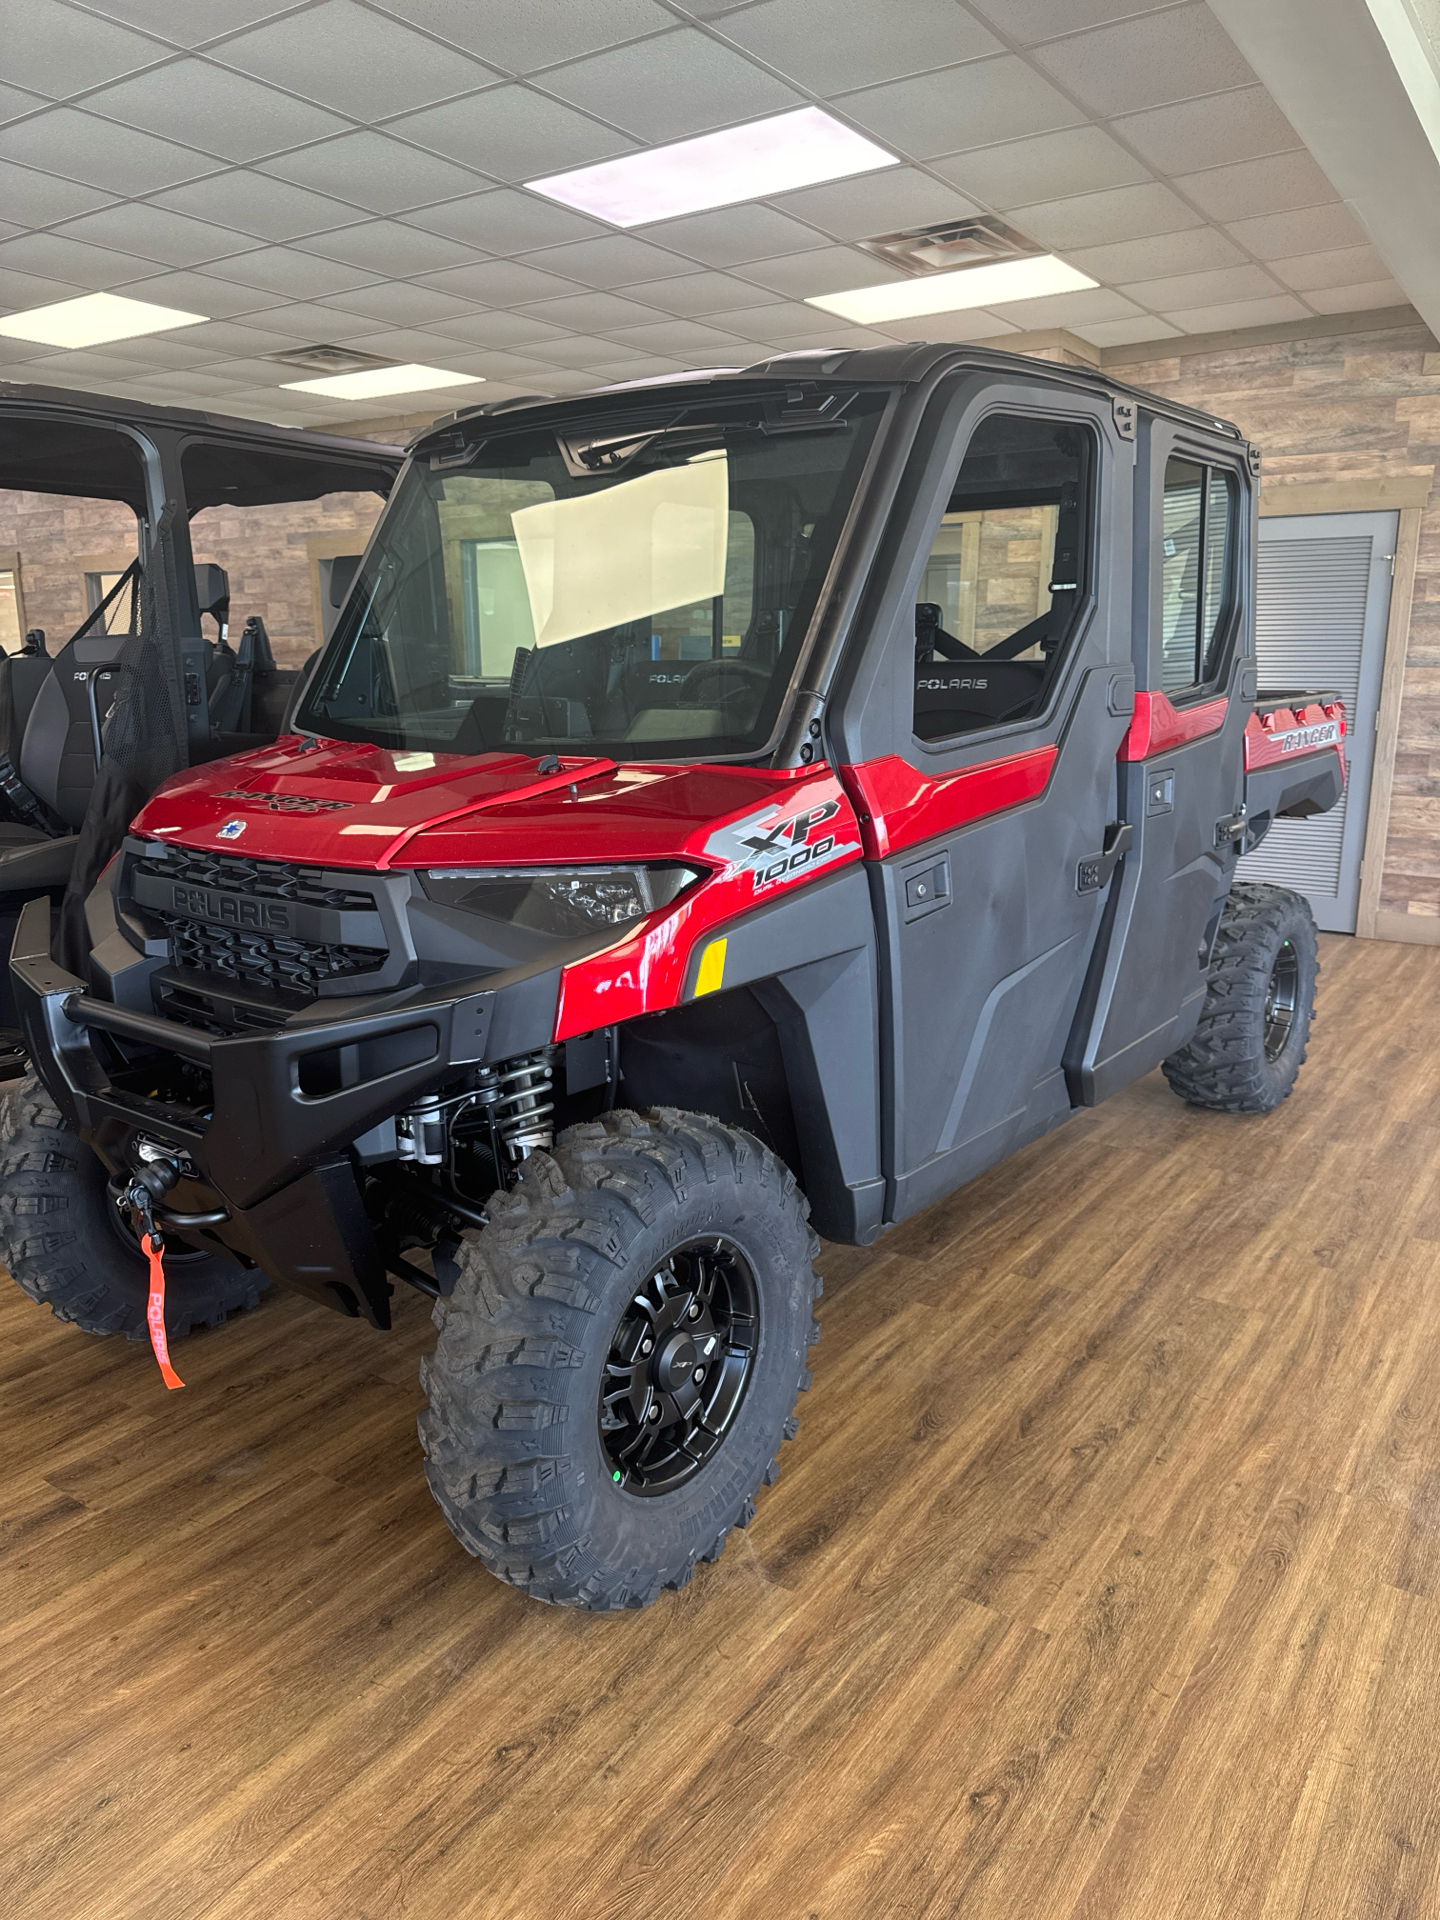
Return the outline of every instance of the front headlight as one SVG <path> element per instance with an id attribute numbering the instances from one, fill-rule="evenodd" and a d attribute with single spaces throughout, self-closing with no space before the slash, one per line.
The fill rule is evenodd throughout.
<path id="1" fill-rule="evenodd" d="M 557 937 L 572 938 L 626 925 L 671 902 L 700 876 L 696 870 L 682 865 L 540 869 L 445 869 L 421 873 L 420 880 L 427 897 L 434 903 Z"/>

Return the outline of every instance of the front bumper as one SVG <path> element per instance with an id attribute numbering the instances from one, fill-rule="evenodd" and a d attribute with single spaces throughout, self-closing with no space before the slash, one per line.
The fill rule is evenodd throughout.
<path id="1" fill-rule="evenodd" d="M 114 1172 L 125 1168 L 136 1135 L 172 1146 L 194 1167 L 169 1197 L 172 1211 L 226 1214 L 196 1244 L 218 1242 L 277 1281 L 385 1327 L 389 1324 L 387 1264 L 364 1208 L 348 1147 L 372 1129 L 467 1067 L 506 1059 L 550 1043 L 564 955 L 488 977 L 480 991 L 464 991 L 473 981 L 376 995 L 373 1009 L 322 1000 L 276 1031 L 223 1038 L 97 997 L 50 957 L 50 905 L 43 897 L 23 909 L 11 954 L 11 984 L 31 1061 L 72 1126 Z M 98 1031 L 181 1058 L 209 1071 L 213 1093 L 208 1116 L 115 1085 L 93 1040 Z M 344 1078 L 338 1092 L 305 1092 L 302 1083 Z M 325 1071 L 338 1058 L 343 1074 Z"/>

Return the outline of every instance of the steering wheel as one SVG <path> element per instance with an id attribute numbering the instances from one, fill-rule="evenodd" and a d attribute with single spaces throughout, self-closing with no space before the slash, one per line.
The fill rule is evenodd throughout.
<path id="1" fill-rule="evenodd" d="M 677 704 L 687 707 L 711 707 L 732 703 L 742 698 L 755 687 L 769 685 L 771 671 L 746 661 L 721 659 L 698 662 L 686 677 Z"/>

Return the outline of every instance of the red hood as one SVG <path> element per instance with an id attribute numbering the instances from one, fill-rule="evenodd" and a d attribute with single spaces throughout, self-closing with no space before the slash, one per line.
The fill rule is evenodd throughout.
<path id="1" fill-rule="evenodd" d="M 507 751 L 478 756 L 393 752 L 361 743 L 326 741 L 313 750 L 298 736 L 287 736 L 275 745 L 189 770 L 165 783 L 136 818 L 135 832 L 199 849 L 320 866 L 365 868 L 542 864 L 656 859 L 700 852 L 714 827 L 794 790 L 797 774 L 760 769 L 695 766 L 619 765 L 608 759 L 565 756 L 557 773 L 540 775 L 536 758 Z"/>

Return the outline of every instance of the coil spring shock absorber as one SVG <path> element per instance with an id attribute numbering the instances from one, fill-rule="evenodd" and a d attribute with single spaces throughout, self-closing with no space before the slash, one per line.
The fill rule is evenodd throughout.
<path id="1" fill-rule="evenodd" d="M 493 1132 L 514 1163 L 522 1161 L 535 1151 L 550 1148 L 554 1139 L 552 1090 L 555 1048 L 548 1046 L 528 1055 L 518 1056 L 498 1065 L 481 1068 L 475 1103 L 487 1112 Z"/>

